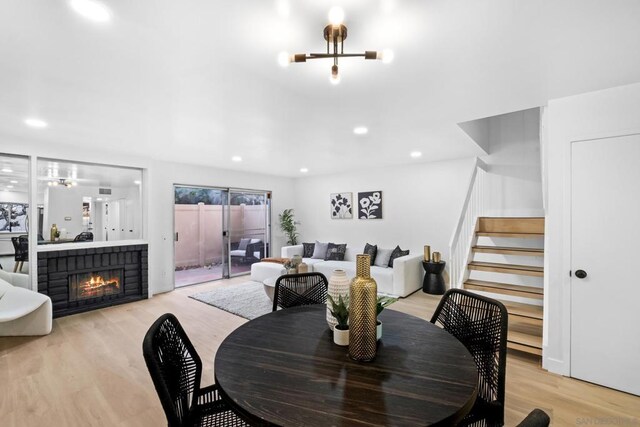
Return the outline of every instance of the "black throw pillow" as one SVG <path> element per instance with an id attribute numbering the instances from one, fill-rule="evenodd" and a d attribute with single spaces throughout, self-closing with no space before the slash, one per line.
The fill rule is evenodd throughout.
<path id="1" fill-rule="evenodd" d="M 370 257 L 370 265 L 374 265 L 374 263 L 377 253 L 377 245 L 371 245 L 367 243 L 364 249 L 363 254 L 371 256 Z"/>
<path id="2" fill-rule="evenodd" d="M 389 267 L 393 268 L 394 260 L 397 258 L 404 256 L 409 255 L 410 251 L 408 250 L 404 251 L 398 246 L 396 246 L 396 247 L 392 253 L 392 254 L 389 261 Z"/>
<path id="3" fill-rule="evenodd" d="M 329 243 L 327 250 L 326 256 L 325 257 L 325 261 L 331 260 L 340 261 L 344 261 L 347 244 L 339 244 Z"/>
<path id="4" fill-rule="evenodd" d="M 315 245 L 315 243 L 303 243 L 303 253 L 302 257 L 305 258 L 310 258 L 313 256 Z"/>

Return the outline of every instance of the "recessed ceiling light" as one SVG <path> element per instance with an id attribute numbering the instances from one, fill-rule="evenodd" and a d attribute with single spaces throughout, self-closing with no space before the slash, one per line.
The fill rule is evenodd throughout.
<path id="1" fill-rule="evenodd" d="M 3 168 L 1 171 L 1 172 L 6 173 L 12 173 L 13 171 L 12 169 L 8 168 Z"/>
<path id="2" fill-rule="evenodd" d="M 15 187 L 12 185 L 7 185 L 6 187 L 7 189 L 11 189 Z"/>
<path id="3" fill-rule="evenodd" d="M 354 134 L 359 135 L 364 135 L 368 133 L 368 128 L 363 126 L 358 126 L 353 129 Z"/>
<path id="4" fill-rule="evenodd" d="M 35 128 L 45 128 L 49 125 L 46 122 L 40 119 L 34 118 L 28 118 L 24 120 L 24 123 L 29 126 Z"/>
<path id="5" fill-rule="evenodd" d="M 95 22 L 108 22 L 111 18 L 111 11 L 102 3 L 95 0 L 70 0 L 69 4 L 74 11 L 84 17 Z"/>
<path id="6" fill-rule="evenodd" d="M 141 181 L 140 180 L 136 180 L 135 179 L 134 184 L 139 185 L 141 184 Z"/>
<path id="7" fill-rule="evenodd" d="M 243 159 L 239 156 L 234 156 L 230 159 L 234 162 L 241 162 L 242 160 Z"/>
<path id="8" fill-rule="evenodd" d="M 414 151 L 410 153 L 410 156 L 413 158 L 418 158 L 422 156 L 422 153 L 418 151 Z"/>
<path id="9" fill-rule="evenodd" d="M 100 198 L 96 198 L 96 201 L 101 201 L 104 199 Z"/>
<path id="10" fill-rule="evenodd" d="M 14 180 L 11 180 L 10 183 L 13 184 L 18 184 L 18 181 Z"/>
<path id="11" fill-rule="evenodd" d="M 302 173 L 306 173 L 308 172 L 308 168 L 301 168 L 300 171 Z"/>

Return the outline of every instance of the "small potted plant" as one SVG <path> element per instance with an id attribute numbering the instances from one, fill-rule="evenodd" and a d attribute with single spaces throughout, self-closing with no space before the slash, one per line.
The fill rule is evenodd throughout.
<path id="1" fill-rule="evenodd" d="M 376 309 L 376 316 L 379 316 L 386 307 L 396 302 L 399 299 L 397 298 L 385 296 L 378 296 L 377 300 Z M 377 340 L 380 340 L 382 336 L 382 322 L 379 320 L 377 320 L 376 325 L 376 330 Z"/>
<path id="2" fill-rule="evenodd" d="M 349 346 L 349 331 L 348 320 L 349 316 L 348 305 L 348 297 L 339 296 L 337 302 L 328 294 L 328 300 L 331 306 L 330 309 L 331 314 L 335 317 L 337 323 L 333 331 L 333 335 L 334 343 L 341 346 Z"/>

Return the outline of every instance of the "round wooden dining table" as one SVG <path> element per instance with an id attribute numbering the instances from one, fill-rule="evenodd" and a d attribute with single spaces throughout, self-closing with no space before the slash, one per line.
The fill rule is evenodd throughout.
<path id="1" fill-rule="evenodd" d="M 349 359 L 347 348 L 335 345 L 325 319 L 326 307 L 321 305 L 290 308 L 267 314 L 246 323 L 230 334 L 221 344 L 215 358 L 215 377 L 221 393 L 233 409 L 254 426 L 407 426 L 454 425 L 470 411 L 477 395 L 478 373 L 473 357 L 459 341 L 442 329 L 422 319 L 392 310 L 385 310 L 379 318 L 383 323 L 383 337 L 379 342 L 375 359 L 367 364 Z"/>

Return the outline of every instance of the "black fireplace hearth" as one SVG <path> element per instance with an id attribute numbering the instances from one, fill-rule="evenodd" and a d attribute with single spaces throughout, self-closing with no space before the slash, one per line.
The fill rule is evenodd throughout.
<path id="1" fill-rule="evenodd" d="M 52 299 L 53 317 L 58 317 L 148 298 L 148 246 L 144 244 L 52 251 L 38 252 L 38 291 L 47 295 Z"/>

